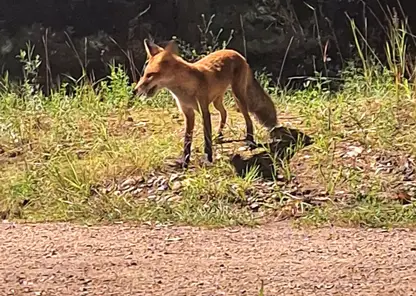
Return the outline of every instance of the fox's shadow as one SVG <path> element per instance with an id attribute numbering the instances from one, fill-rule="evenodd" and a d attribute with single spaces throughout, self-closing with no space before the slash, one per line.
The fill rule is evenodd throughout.
<path id="1" fill-rule="evenodd" d="M 313 144 L 313 139 L 309 136 L 298 130 L 284 127 L 280 127 L 276 132 L 277 136 L 274 137 L 272 142 L 261 144 L 256 144 L 256 148 L 265 148 L 265 151 L 255 154 L 250 157 L 245 159 L 239 154 L 231 155 L 230 161 L 239 176 L 244 178 L 248 172 L 256 172 L 256 175 L 265 179 L 272 180 L 282 163 L 288 162 L 300 148 Z M 258 167 L 257 171 L 253 171 L 254 167 Z"/>

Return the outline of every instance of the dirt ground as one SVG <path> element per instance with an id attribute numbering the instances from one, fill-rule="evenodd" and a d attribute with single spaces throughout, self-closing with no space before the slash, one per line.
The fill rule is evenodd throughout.
<path id="1" fill-rule="evenodd" d="M 391 231 L 331 228 L 297 230 L 287 223 L 276 223 L 256 228 L 235 228 L 211 230 L 187 227 L 157 227 L 116 225 L 112 226 L 86 227 L 69 224 L 48 224 L 26 225 L 3 223 L 0 227 L 0 295 L 259 295 L 261 281 L 264 281 L 264 295 L 416 295 L 416 231 L 395 229 Z"/>

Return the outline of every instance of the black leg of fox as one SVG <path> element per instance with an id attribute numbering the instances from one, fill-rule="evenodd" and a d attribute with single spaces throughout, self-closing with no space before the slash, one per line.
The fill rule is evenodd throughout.
<path id="1" fill-rule="evenodd" d="M 204 128 L 204 153 L 206 154 L 208 162 L 213 162 L 212 141 L 212 128 L 210 112 L 209 112 L 208 108 L 204 108 L 202 111 L 203 122 Z"/>

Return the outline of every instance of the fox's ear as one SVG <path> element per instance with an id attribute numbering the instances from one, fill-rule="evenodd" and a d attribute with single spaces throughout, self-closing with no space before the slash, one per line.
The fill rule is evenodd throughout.
<path id="1" fill-rule="evenodd" d="M 152 41 L 151 41 L 148 39 L 144 39 L 144 46 L 147 54 L 149 58 L 154 56 L 163 50 L 162 48 L 157 45 Z"/>
<path id="2" fill-rule="evenodd" d="M 173 54 L 178 54 L 179 50 L 178 49 L 177 42 L 176 44 L 175 40 L 171 40 L 171 42 L 170 40 L 166 46 L 165 46 L 164 50 L 169 52 Z"/>

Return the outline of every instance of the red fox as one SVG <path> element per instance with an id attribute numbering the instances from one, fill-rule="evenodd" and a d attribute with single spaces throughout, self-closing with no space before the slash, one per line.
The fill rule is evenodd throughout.
<path id="1" fill-rule="evenodd" d="M 209 162 L 213 162 L 212 149 L 212 129 L 209 105 L 213 104 L 220 114 L 220 119 L 217 136 L 220 142 L 223 137 L 223 131 L 227 118 L 227 113 L 223 103 L 223 98 L 227 89 L 231 86 L 239 111 L 243 114 L 246 126 L 246 135 L 245 142 L 254 147 L 253 124 L 248 112 L 254 114 L 260 123 L 268 129 L 271 136 L 278 124 L 276 110 L 270 97 L 256 80 L 250 67 L 243 56 L 233 50 L 225 49 L 214 52 L 194 63 L 190 63 L 181 58 L 177 53 L 177 47 L 175 41 L 171 41 L 163 48 L 145 38 L 144 45 L 148 58 L 148 63 L 142 76 L 134 89 L 137 95 L 153 96 L 162 88 L 168 89 L 174 98 L 179 109 L 183 114 L 185 121 L 185 130 L 183 154 L 178 163 L 184 168 L 188 167 L 190 159 L 195 117 L 195 111 L 202 114 L 204 130 L 204 151 Z"/>

